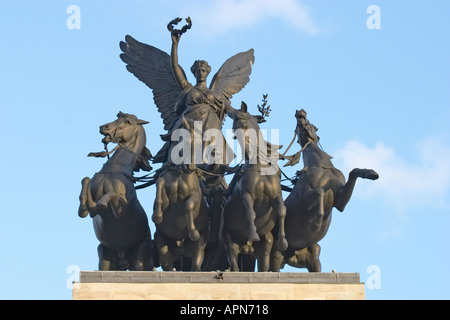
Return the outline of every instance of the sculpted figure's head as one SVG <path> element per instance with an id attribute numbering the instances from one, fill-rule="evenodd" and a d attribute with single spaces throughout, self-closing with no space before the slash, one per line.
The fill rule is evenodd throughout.
<path id="1" fill-rule="evenodd" d="M 198 82 L 204 82 L 211 71 L 211 68 L 208 63 L 204 60 L 196 60 L 191 68 L 191 71 L 195 76 Z"/>

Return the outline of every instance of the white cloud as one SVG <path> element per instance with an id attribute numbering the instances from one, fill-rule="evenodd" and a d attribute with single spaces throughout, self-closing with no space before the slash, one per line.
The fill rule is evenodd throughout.
<path id="1" fill-rule="evenodd" d="M 189 9 L 191 16 L 200 29 L 207 34 L 211 35 L 251 26 L 269 19 L 279 18 L 289 23 L 295 28 L 307 34 L 312 35 L 317 34 L 319 30 L 312 18 L 307 7 L 297 0 L 217 0 L 215 1 L 202 2 L 198 6 L 190 4 Z"/>
<path id="2" fill-rule="evenodd" d="M 379 143 L 374 148 L 368 147 L 357 141 L 348 141 L 344 147 L 333 154 L 335 165 L 345 173 L 356 167 L 363 168 L 372 168 L 380 174 L 380 179 L 372 183 L 363 184 L 355 188 L 355 195 L 370 198 L 381 199 L 393 206 L 400 212 L 419 207 L 450 207 L 450 147 L 437 138 L 429 138 L 419 142 L 416 146 L 416 157 L 409 159 L 405 159 L 399 156 L 394 150 Z"/>

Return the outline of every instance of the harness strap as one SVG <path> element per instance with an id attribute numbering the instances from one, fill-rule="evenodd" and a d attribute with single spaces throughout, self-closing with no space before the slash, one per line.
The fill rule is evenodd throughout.
<path id="1" fill-rule="evenodd" d="M 295 132 L 295 134 L 292 140 L 289 145 L 285 151 L 280 157 L 282 159 L 284 159 L 284 157 L 293 144 L 297 135 L 297 132 Z"/>

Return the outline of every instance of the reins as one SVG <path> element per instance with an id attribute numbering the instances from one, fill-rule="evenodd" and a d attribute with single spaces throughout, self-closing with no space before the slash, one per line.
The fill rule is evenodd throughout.
<path id="1" fill-rule="evenodd" d="M 292 140 L 289 145 L 285 151 L 280 157 L 282 160 L 286 154 L 293 144 L 295 140 L 296 136 L 297 138 L 297 134 L 295 131 L 295 134 Z"/>

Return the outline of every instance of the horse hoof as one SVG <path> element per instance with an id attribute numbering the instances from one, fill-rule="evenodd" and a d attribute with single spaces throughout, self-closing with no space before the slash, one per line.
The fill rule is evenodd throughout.
<path id="1" fill-rule="evenodd" d="M 379 177 L 378 173 L 371 169 L 358 169 L 356 168 L 352 170 L 353 174 L 357 175 L 356 176 L 364 179 L 377 180 Z"/>
<path id="2" fill-rule="evenodd" d="M 277 243 L 277 249 L 281 252 L 282 252 L 286 250 L 287 250 L 288 246 L 288 244 L 287 240 L 283 238 L 284 239 L 280 239 Z"/>
<path id="3" fill-rule="evenodd" d="M 79 217 L 84 218 L 88 215 L 88 210 L 86 206 L 84 205 L 83 205 L 79 207 L 78 213 Z"/>
<path id="4" fill-rule="evenodd" d="M 197 230 L 193 230 L 189 232 L 189 236 L 190 240 L 194 241 L 198 241 L 200 237 L 200 233 Z"/>
<path id="5" fill-rule="evenodd" d="M 367 175 L 367 179 L 373 180 L 377 180 L 379 177 L 378 173 L 373 170 L 368 170 Z"/>

